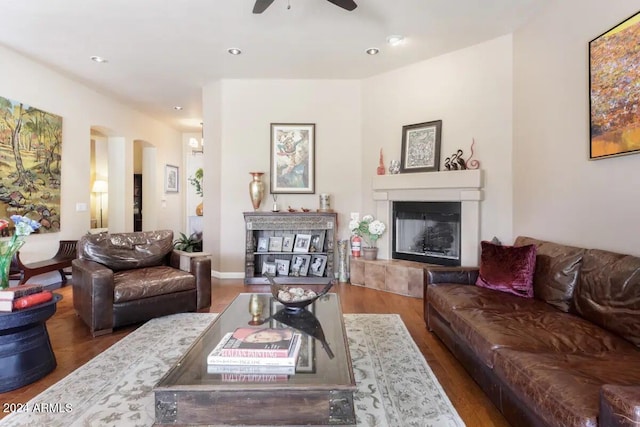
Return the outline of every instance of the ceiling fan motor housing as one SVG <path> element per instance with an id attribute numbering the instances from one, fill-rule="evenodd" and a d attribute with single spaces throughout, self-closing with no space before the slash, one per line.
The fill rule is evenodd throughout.
<path id="1" fill-rule="evenodd" d="M 348 11 L 354 10 L 358 5 L 352 0 L 327 0 L 327 1 Z M 253 10 L 253 14 L 259 14 L 265 11 L 275 0 L 256 0 Z M 290 5 L 286 8 L 290 10 Z"/>

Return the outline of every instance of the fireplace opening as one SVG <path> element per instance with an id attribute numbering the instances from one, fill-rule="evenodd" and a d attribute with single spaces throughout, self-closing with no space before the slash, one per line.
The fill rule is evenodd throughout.
<path id="1" fill-rule="evenodd" d="M 392 238 L 392 258 L 448 266 L 460 266 L 461 239 L 460 235 L 461 225 L 461 202 L 393 202 Z"/>

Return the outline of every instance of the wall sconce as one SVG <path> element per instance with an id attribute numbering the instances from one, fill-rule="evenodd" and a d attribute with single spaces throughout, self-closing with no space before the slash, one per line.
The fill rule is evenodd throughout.
<path id="1" fill-rule="evenodd" d="M 203 142 L 202 140 L 202 144 L 195 138 L 190 136 L 189 141 L 189 146 L 191 147 L 193 155 L 198 154 L 203 154 Z"/>

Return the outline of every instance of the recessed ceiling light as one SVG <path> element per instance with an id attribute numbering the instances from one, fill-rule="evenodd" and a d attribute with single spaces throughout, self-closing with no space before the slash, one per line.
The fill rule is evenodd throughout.
<path id="1" fill-rule="evenodd" d="M 95 62 L 100 63 L 105 63 L 109 61 L 105 58 L 98 56 L 91 56 L 90 59 Z"/>
<path id="2" fill-rule="evenodd" d="M 243 52 L 240 49 L 236 48 L 230 48 L 227 50 L 229 54 L 234 55 L 239 55 Z"/>
<path id="3" fill-rule="evenodd" d="M 370 55 L 375 55 L 379 53 L 379 49 L 377 48 L 368 48 L 367 50 L 366 48 L 366 53 Z"/>
<path id="4" fill-rule="evenodd" d="M 183 107 L 181 106 L 174 106 L 173 108 L 178 111 L 184 110 L 183 109 Z"/>
<path id="5" fill-rule="evenodd" d="M 387 37 L 387 41 L 390 45 L 395 46 L 396 46 L 403 43 L 404 39 L 404 37 L 400 35 L 391 35 Z"/>

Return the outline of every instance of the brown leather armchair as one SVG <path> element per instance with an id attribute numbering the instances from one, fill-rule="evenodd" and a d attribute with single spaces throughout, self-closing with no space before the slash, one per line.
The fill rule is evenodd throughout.
<path id="1" fill-rule="evenodd" d="M 208 256 L 190 257 L 186 268 L 180 269 L 180 254 L 173 250 L 173 232 L 169 230 L 112 234 L 104 233 L 83 236 L 77 243 L 77 257 L 72 263 L 73 304 L 76 312 L 89 327 L 93 336 L 111 333 L 113 328 L 145 321 L 152 318 L 176 313 L 194 311 L 211 306 L 211 261 Z"/>

